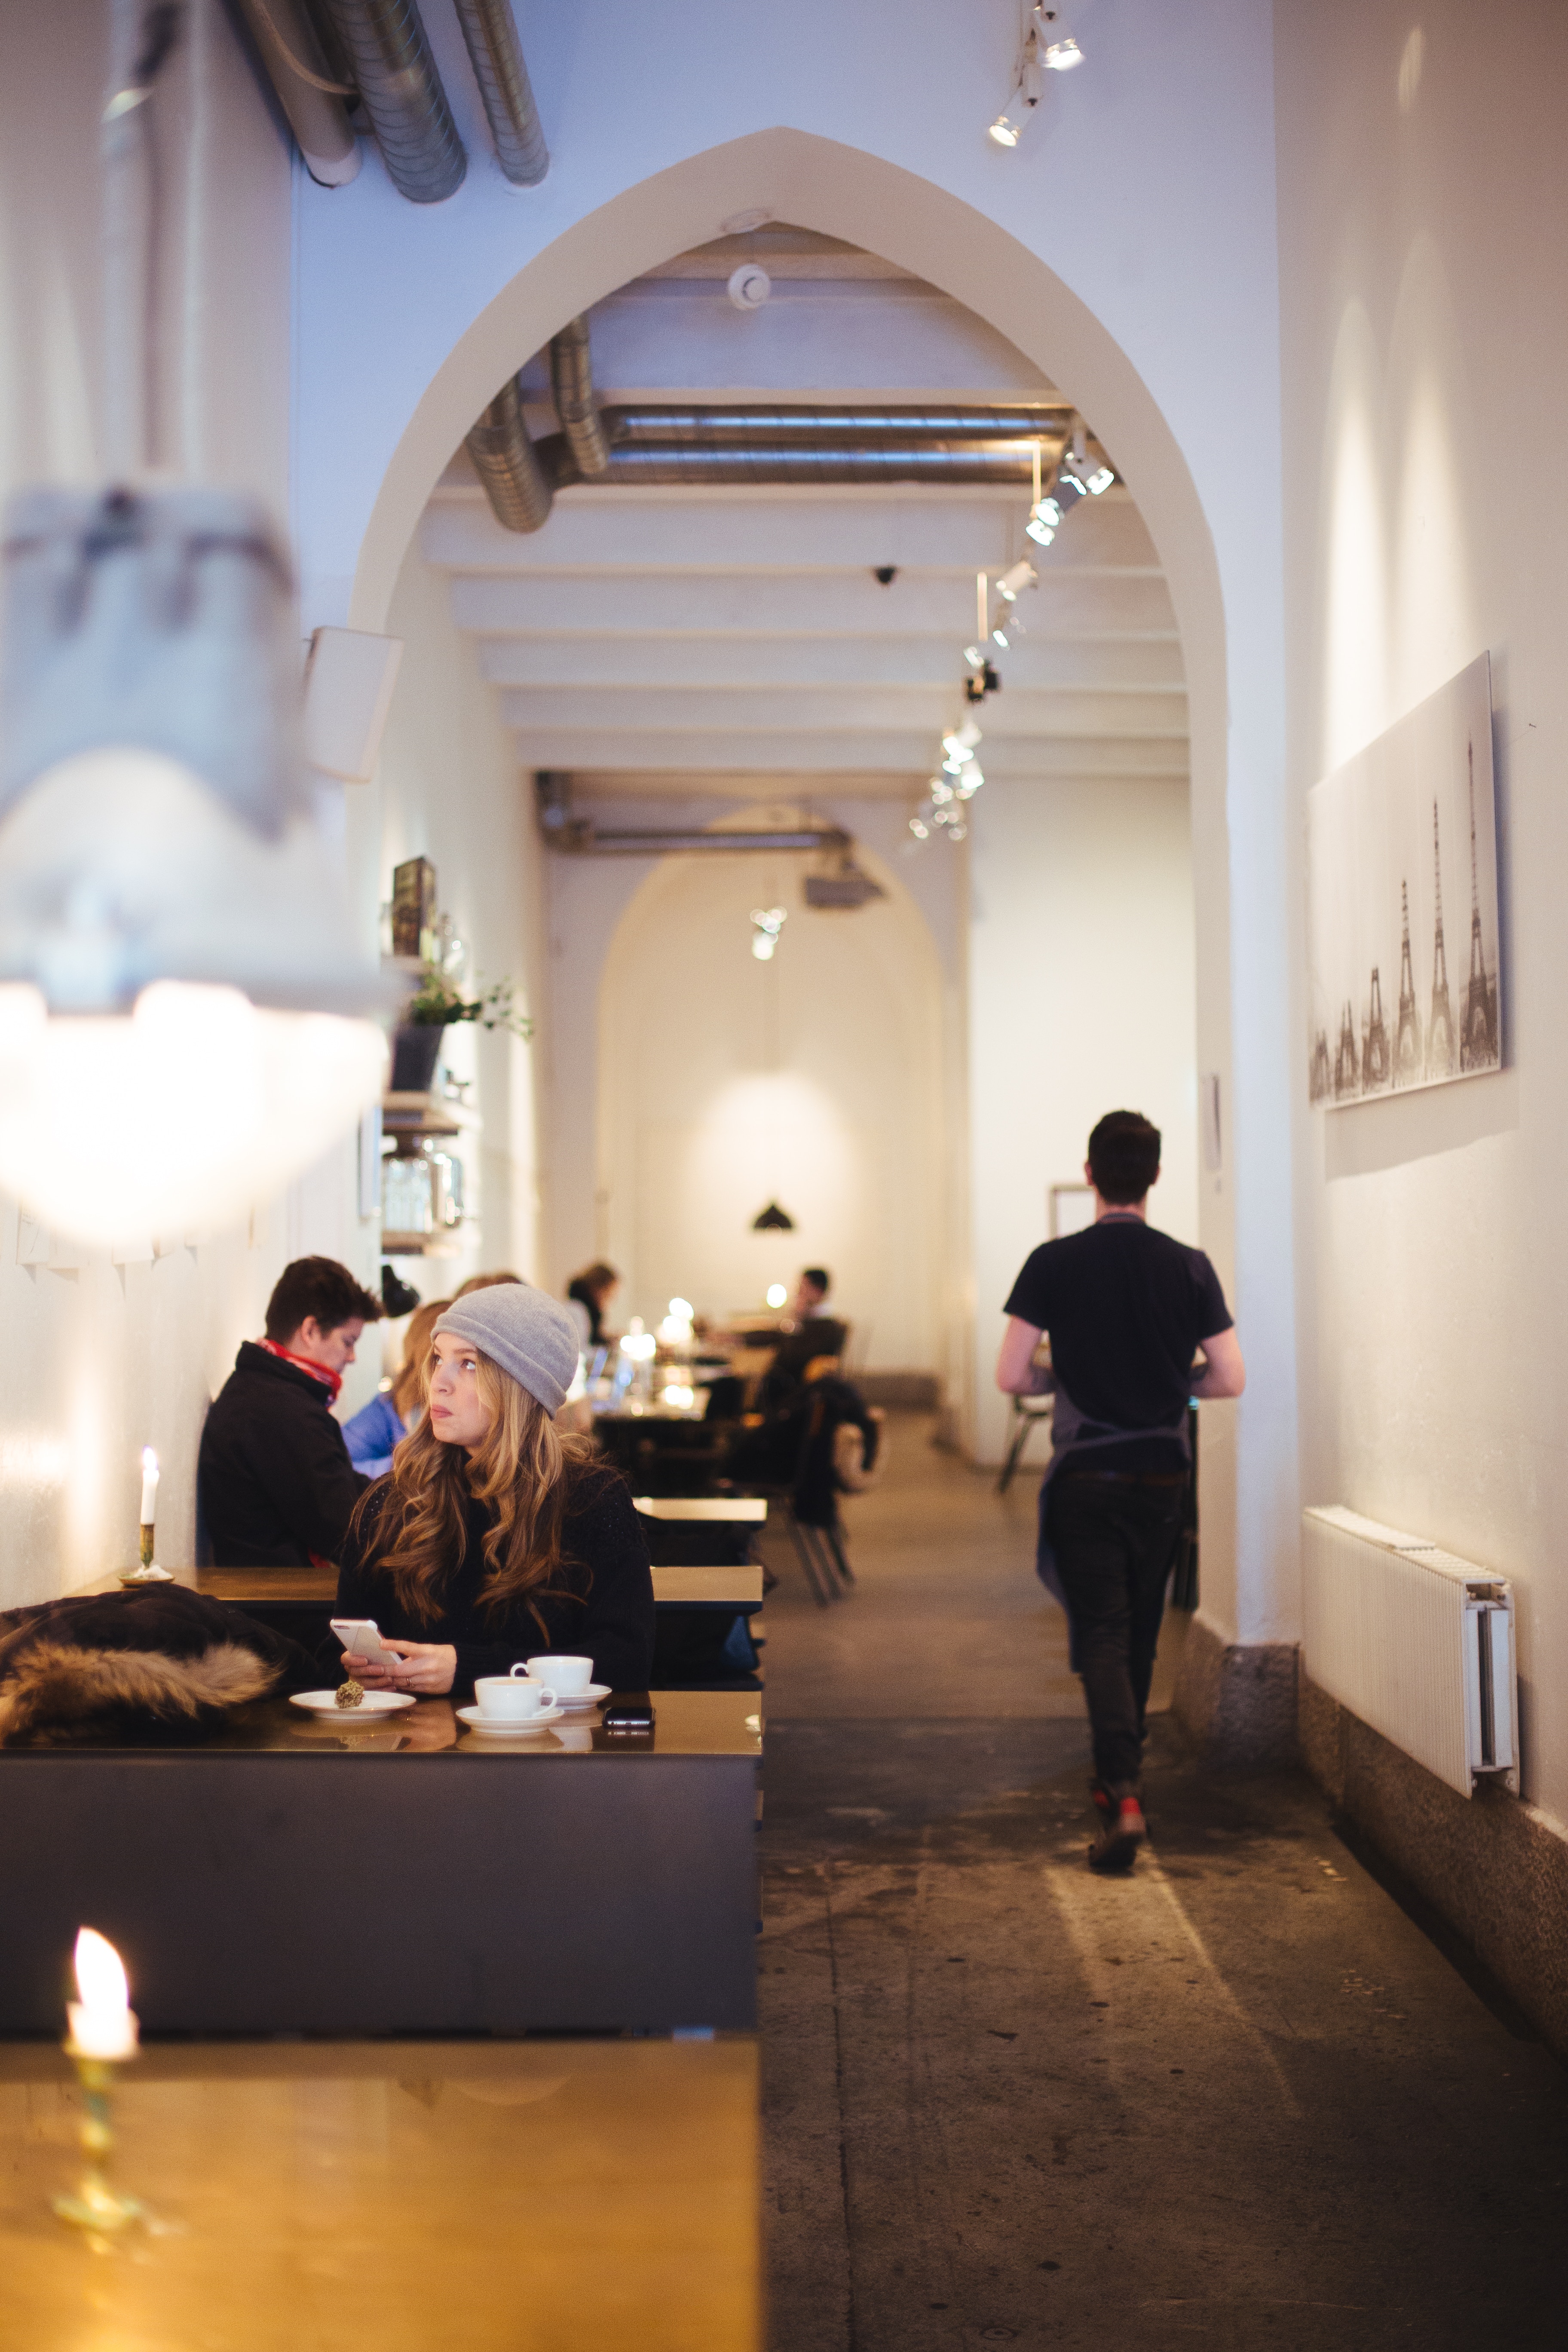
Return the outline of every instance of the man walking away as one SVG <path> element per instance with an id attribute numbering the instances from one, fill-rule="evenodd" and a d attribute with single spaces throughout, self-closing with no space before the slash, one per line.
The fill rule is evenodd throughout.
<path id="1" fill-rule="evenodd" d="M 381 1318 L 382 1306 L 338 1261 L 310 1256 L 287 1265 L 268 1302 L 264 1340 L 242 1343 L 232 1372 L 210 1410 L 200 1444 L 197 1480 L 214 1559 L 217 1567 L 334 1565 L 355 1504 L 370 1481 L 353 1467 L 341 1427 L 331 1412 L 365 1324 Z"/>
<path id="2" fill-rule="evenodd" d="M 1218 1278 L 1207 1257 L 1147 1225 L 1148 1192 L 1160 1172 L 1161 1132 L 1137 1112 L 1111 1111 L 1092 1130 L 1085 1174 L 1096 1195 L 1093 1226 L 1037 1247 L 1026 1261 L 1005 1305 L 1009 1321 L 995 1370 L 999 1389 L 1015 1396 L 1054 1393 L 1053 1451 L 1040 1495 L 1039 1574 L 1068 1609 L 1073 1666 L 1082 1679 L 1090 1721 L 1095 1774 L 1090 1789 L 1100 1819 L 1089 1866 L 1100 1872 L 1130 1869 L 1146 1832 L 1140 1790 L 1145 1717 L 1168 1578 L 1180 1529 L 1189 1460 L 1188 1400 L 1239 1397 L 1246 1382 L 1242 1354 Z M 1048 1340 L 1048 1365 L 1036 1360 L 1043 1339 Z"/>

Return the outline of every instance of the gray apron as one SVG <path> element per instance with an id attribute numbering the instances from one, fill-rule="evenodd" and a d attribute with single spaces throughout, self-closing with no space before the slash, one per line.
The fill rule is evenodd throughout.
<path id="1" fill-rule="evenodd" d="M 1040 1489 L 1036 1573 L 1068 1615 L 1070 1667 L 1077 1672 L 1077 1631 L 1047 1532 L 1047 1499 L 1051 1482 L 1067 1463 L 1126 1442 L 1170 1437 L 1179 1444 L 1184 1460 L 1191 1463 L 1188 1409 L 1184 1402 L 1177 1421 L 1173 1424 L 1126 1430 L 1089 1421 L 1074 1403 L 1053 1374 L 1051 1392 L 1055 1399 L 1052 1420 L 1053 1450 Z"/>

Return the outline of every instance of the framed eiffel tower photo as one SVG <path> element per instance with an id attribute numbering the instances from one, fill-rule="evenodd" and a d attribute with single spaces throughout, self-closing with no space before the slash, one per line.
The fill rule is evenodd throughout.
<path id="1" fill-rule="evenodd" d="M 1309 793 L 1309 1092 L 1313 1105 L 1332 1108 L 1390 1092 L 1448 1083 L 1501 1067 L 1501 1013 L 1489 657 L 1484 654 Z"/>

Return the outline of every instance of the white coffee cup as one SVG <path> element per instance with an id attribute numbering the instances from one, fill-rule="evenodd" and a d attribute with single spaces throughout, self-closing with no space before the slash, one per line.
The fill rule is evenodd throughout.
<path id="1" fill-rule="evenodd" d="M 524 1720 L 553 1709 L 557 1702 L 556 1689 L 529 1677 L 523 1664 L 516 1664 L 506 1676 L 488 1676 L 475 1680 L 475 1697 L 482 1717 L 506 1720 Z"/>
<path id="2" fill-rule="evenodd" d="M 548 1654 L 529 1658 L 527 1664 L 529 1675 L 542 1679 L 546 1677 L 557 1691 L 568 1696 L 582 1694 L 593 1680 L 594 1660 L 586 1656 Z"/>

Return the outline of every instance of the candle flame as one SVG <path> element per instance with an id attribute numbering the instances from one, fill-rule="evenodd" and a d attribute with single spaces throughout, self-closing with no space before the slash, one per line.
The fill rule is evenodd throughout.
<path id="1" fill-rule="evenodd" d="M 90 2013 L 124 2012 L 129 2007 L 129 1990 L 125 1969 L 117 1950 L 106 1938 L 89 1927 L 80 1928 L 75 1946 L 75 1974 L 82 2008 Z"/>
<path id="2" fill-rule="evenodd" d="M 142 1466 L 144 1475 L 157 1475 L 159 1466 L 157 1453 L 150 1444 L 142 1450 Z"/>

